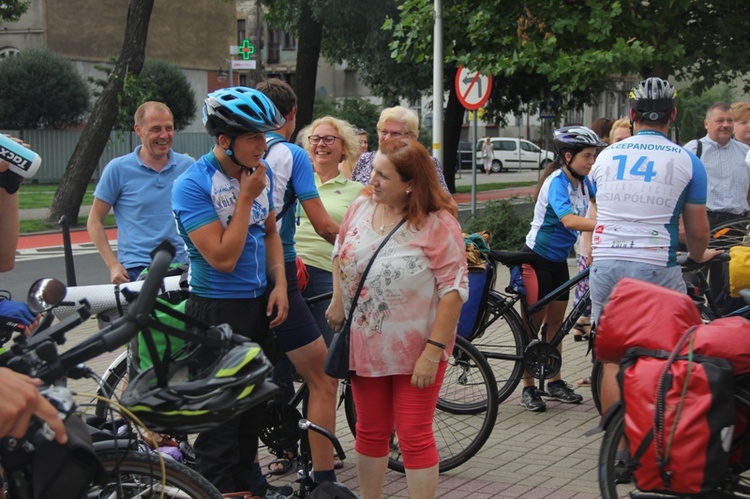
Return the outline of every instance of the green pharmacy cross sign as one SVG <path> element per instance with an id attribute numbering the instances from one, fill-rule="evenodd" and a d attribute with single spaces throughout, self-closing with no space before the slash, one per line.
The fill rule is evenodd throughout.
<path id="1" fill-rule="evenodd" d="M 239 47 L 238 45 L 237 55 L 241 55 L 244 60 L 250 60 L 252 55 L 255 53 L 255 46 L 248 39 L 244 39 Z"/>

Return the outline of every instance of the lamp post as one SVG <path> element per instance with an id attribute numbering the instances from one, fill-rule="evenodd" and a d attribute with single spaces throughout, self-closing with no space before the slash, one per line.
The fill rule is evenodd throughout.
<path id="1" fill-rule="evenodd" d="M 232 62 L 228 59 L 224 59 L 224 63 L 226 61 L 228 65 L 229 87 L 233 86 L 234 82 L 233 77 L 233 71 Z M 224 70 L 222 66 L 219 67 L 217 78 L 220 83 L 224 83 L 227 78 L 227 71 Z"/>

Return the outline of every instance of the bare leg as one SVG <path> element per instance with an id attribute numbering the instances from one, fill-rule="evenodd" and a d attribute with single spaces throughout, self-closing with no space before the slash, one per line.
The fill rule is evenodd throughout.
<path id="1" fill-rule="evenodd" d="M 368 457 L 357 453 L 356 463 L 360 490 L 361 499 L 380 499 L 389 456 L 377 457 Z M 407 481 L 411 496 L 411 486 L 407 473 Z"/>
<path id="2" fill-rule="evenodd" d="M 436 491 L 439 479 L 438 464 L 432 467 L 423 469 L 406 469 L 405 471 L 410 499 L 434 499 L 436 495 Z"/>
<path id="3" fill-rule="evenodd" d="M 326 375 L 323 368 L 327 351 L 323 338 L 319 336 L 316 340 L 304 346 L 286 353 L 299 373 L 307 383 L 310 393 L 307 415 L 309 420 L 335 433 L 335 409 L 337 380 Z M 310 431 L 309 438 L 313 464 L 315 470 L 324 471 L 333 469 L 333 447 L 331 442 L 323 436 Z"/>

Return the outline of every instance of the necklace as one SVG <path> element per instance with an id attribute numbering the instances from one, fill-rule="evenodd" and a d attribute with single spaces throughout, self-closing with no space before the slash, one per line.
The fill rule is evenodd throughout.
<path id="1" fill-rule="evenodd" d="M 380 235 L 384 235 L 385 229 L 394 226 L 400 220 L 397 220 L 389 224 L 385 224 L 385 209 L 386 208 L 382 207 L 381 216 L 381 225 L 380 225 L 378 230 L 379 230 Z"/>

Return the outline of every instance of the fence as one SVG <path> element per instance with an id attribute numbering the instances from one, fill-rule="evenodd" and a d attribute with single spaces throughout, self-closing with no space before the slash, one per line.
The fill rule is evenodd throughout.
<path id="1" fill-rule="evenodd" d="M 43 183 L 56 183 L 61 179 L 70 158 L 82 134 L 82 130 L 31 130 L 15 131 L 11 130 L 7 132 L 16 137 L 22 137 L 42 159 L 42 165 L 33 180 Z M 141 142 L 135 132 L 112 132 L 91 179 L 97 181 L 102 170 L 111 159 L 131 152 Z M 172 150 L 198 158 L 208 152 L 214 143 L 213 138 L 204 133 L 176 132 L 174 138 Z"/>

